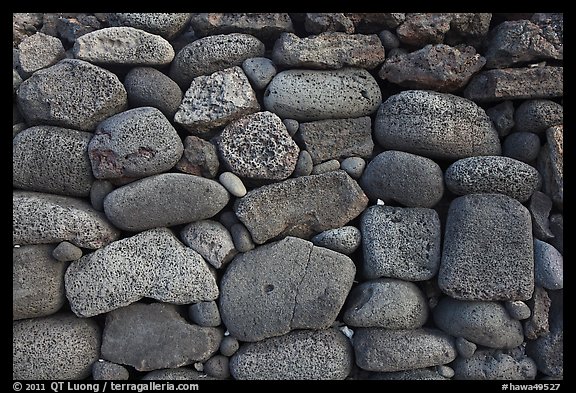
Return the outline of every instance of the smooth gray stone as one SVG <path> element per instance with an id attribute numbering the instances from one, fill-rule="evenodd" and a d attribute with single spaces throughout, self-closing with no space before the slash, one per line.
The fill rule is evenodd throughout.
<path id="1" fill-rule="evenodd" d="M 82 249 L 66 241 L 63 241 L 56 246 L 52 251 L 51 255 L 58 261 L 63 262 L 67 262 L 76 260 L 82 257 L 83 255 Z"/>
<path id="2" fill-rule="evenodd" d="M 239 349 L 240 345 L 237 339 L 231 336 L 225 336 L 221 341 L 219 350 L 222 355 L 230 357 L 231 356 Z"/>
<path id="3" fill-rule="evenodd" d="M 110 362 L 100 359 L 92 364 L 92 378 L 95 380 L 129 380 L 129 371 L 122 365 Z"/>
<path id="4" fill-rule="evenodd" d="M 191 13 L 111 13 L 107 15 L 107 20 L 110 26 L 127 26 L 143 30 L 153 34 L 159 35 L 168 40 L 172 39 L 182 31 L 190 21 Z"/>
<path id="5" fill-rule="evenodd" d="M 398 38 L 395 34 L 395 33 L 389 30 L 382 30 L 378 35 L 385 49 L 385 51 L 388 51 L 394 48 L 398 48 L 400 45 Z"/>
<path id="6" fill-rule="evenodd" d="M 342 227 L 324 231 L 313 237 L 311 240 L 316 246 L 324 247 L 343 254 L 348 255 L 352 254 L 361 245 L 361 233 L 359 229 L 353 226 L 344 226 Z"/>
<path id="7" fill-rule="evenodd" d="M 300 151 L 293 174 L 294 177 L 298 177 L 307 176 L 311 174 L 313 169 L 313 162 L 312 158 L 310 154 L 307 150 L 300 150 Z"/>
<path id="8" fill-rule="evenodd" d="M 504 305 L 507 311 L 511 318 L 518 320 L 524 320 L 530 318 L 531 314 L 531 311 L 529 307 L 525 302 L 517 300 L 518 301 L 506 301 Z"/>
<path id="9" fill-rule="evenodd" d="M 535 277 L 535 285 L 551 290 L 563 289 L 563 257 L 558 250 L 551 245 L 538 239 L 534 239 L 534 251 L 535 267 L 534 271 Z"/>
<path id="10" fill-rule="evenodd" d="M 522 132 L 543 133 L 550 127 L 563 124 L 563 106 L 553 101 L 545 99 L 535 99 L 531 100 L 527 100 L 521 103 L 514 113 L 515 129 Z"/>
<path id="11" fill-rule="evenodd" d="M 341 162 L 341 169 L 347 172 L 352 178 L 357 179 L 361 177 L 366 166 L 366 162 L 363 158 L 359 157 L 348 157 Z"/>
<path id="12" fill-rule="evenodd" d="M 237 250 L 241 253 L 249 251 L 255 248 L 255 245 L 252 239 L 251 235 L 246 226 L 239 222 L 233 224 L 230 228 L 230 232 L 233 239 L 234 245 Z"/>
<path id="13" fill-rule="evenodd" d="M 38 32 L 23 40 L 18 46 L 19 51 L 18 62 L 18 68 L 25 78 L 29 77 L 35 72 L 41 69 L 54 65 L 65 57 L 65 52 L 61 40 L 56 37 Z"/>
<path id="14" fill-rule="evenodd" d="M 287 118 L 282 120 L 291 137 L 293 137 L 296 132 L 297 132 L 299 127 L 299 123 L 298 121 L 294 119 L 289 119 Z"/>
<path id="15" fill-rule="evenodd" d="M 263 57 L 252 57 L 254 58 L 249 58 L 243 61 L 242 68 L 255 89 L 263 90 L 276 74 L 277 70 L 275 64 L 270 59 Z"/>
<path id="16" fill-rule="evenodd" d="M 127 92 L 128 101 L 131 107 L 154 107 L 158 109 L 170 120 L 173 118 L 183 98 L 183 94 L 179 86 L 171 79 L 163 73 L 152 67 L 133 67 L 126 75 L 124 79 L 124 85 Z"/>
<path id="17" fill-rule="evenodd" d="M 204 363 L 204 372 L 210 376 L 217 379 L 227 379 L 230 377 L 229 362 L 229 358 L 225 356 L 221 355 L 214 355 Z"/>
<path id="18" fill-rule="evenodd" d="M 465 359 L 467 359 L 471 358 L 477 349 L 477 345 L 474 343 L 468 340 L 463 337 L 456 337 L 455 342 L 456 348 L 459 356 Z"/>
<path id="19" fill-rule="evenodd" d="M 211 220 L 201 220 L 187 225 L 180 231 L 180 237 L 183 243 L 197 252 L 209 263 L 217 269 L 222 267 L 232 260 L 232 259 L 238 252 L 235 248 L 232 236 L 225 226 L 219 222 Z"/>
<path id="20" fill-rule="evenodd" d="M 216 301 L 204 301 L 198 303 L 192 304 L 189 308 L 189 312 L 190 320 L 194 323 L 200 326 L 211 327 L 218 327 L 221 323 L 221 319 Z"/>
<path id="21" fill-rule="evenodd" d="M 536 134 L 529 132 L 514 132 L 506 137 L 502 145 L 502 153 L 503 155 L 529 164 L 535 161 L 538 156 L 541 147 L 540 138 Z"/>
<path id="22" fill-rule="evenodd" d="M 533 359 L 523 354 L 519 355 L 510 354 L 505 351 L 499 350 L 482 349 L 477 351 L 469 358 L 458 357 L 452 364 L 455 373 L 454 380 L 531 380 L 535 379 L 537 372 L 536 365 Z"/>
<path id="23" fill-rule="evenodd" d="M 110 181 L 106 180 L 94 180 L 94 181 L 90 190 L 90 202 L 93 208 L 99 211 L 104 212 L 104 200 L 107 195 L 115 189 L 114 185 Z"/>

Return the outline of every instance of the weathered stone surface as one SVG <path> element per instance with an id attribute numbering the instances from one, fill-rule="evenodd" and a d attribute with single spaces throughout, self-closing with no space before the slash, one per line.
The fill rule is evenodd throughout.
<path id="1" fill-rule="evenodd" d="M 380 328 L 360 328 L 356 330 L 353 344 L 356 357 L 356 364 L 364 370 L 390 372 L 428 367 L 452 362 L 456 357 L 456 351 L 453 338 L 440 330 L 423 328 L 404 330 L 392 330 Z"/>
<path id="2" fill-rule="evenodd" d="M 563 106 L 551 100 L 539 99 L 525 100 L 516 110 L 514 113 L 515 129 L 519 131 L 538 133 L 543 133 L 549 128 L 553 126 L 562 125 L 563 121 Z"/>
<path id="3" fill-rule="evenodd" d="M 471 358 L 477 349 L 477 345 L 474 343 L 468 340 L 463 337 L 456 337 L 455 342 L 456 348 L 459 356 L 465 359 L 467 359 Z"/>
<path id="4" fill-rule="evenodd" d="M 178 312 L 176 306 L 160 303 L 145 304 L 137 303 L 112 311 L 107 315 L 102 340 L 102 358 L 117 363 L 129 365 L 140 371 L 180 367 L 197 361 L 204 362 L 217 351 L 223 334 L 219 329 L 189 324 Z"/>
<path id="5" fill-rule="evenodd" d="M 174 121 L 194 135 L 210 137 L 219 128 L 245 115 L 259 111 L 260 107 L 255 94 L 246 76 L 240 67 L 235 66 L 211 74 L 207 76 L 199 76 L 193 79 L 174 117 Z"/>
<path id="6" fill-rule="evenodd" d="M 555 206 L 561 210 L 563 209 L 563 125 L 550 127 L 546 132 L 546 142 L 541 149 L 537 162 L 537 167 L 543 179 L 542 191 L 551 198 Z"/>
<path id="7" fill-rule="evenodd" d="M 264 111 L 245 116 L 229 124 L 216 139 L 216 143 L 219 155 L 226 167 L 232 172 L 242 178 L 253 180 L 282 180 L 288 178 L 294 171 L 300 150 L 295 142 L 290 136 L 280 118 L 274 113 Z"/>
<path id="8" fill-rule="evenodd" d="M 129 373 L 127 369 L 123 366 L 118 364 L 99 359 L 92 365 L 92 378 L 95 380 L 129 380 Z"/>
<path id="9" fill-rule="evenodd" d="M 188 223 L 212 217 L 225 207 L 229 200 L 229 195 L 225 188 L 216 181 L 197 176 L 177 173 L 163 173 L 141 179 L 116 189 L 109 194 L 104 201 L 104 211 L 109 220 L 120 229 L 133 232 L 158 227 L 170 226 Z"/>
<path id="10" fill-rule="evenodd" d="M 253 57 L 243 61 L 242 68 L 249 80 L 256 89 L 264 89 L 276 74 L 277 70 L 275 64 L 270 59 L 263 57 Z"/>
<path id="11" fill-rule="evenodd" d="M 72 44 L 81 36 L 99 29 L 103 28 L 101 21 L 93 15 L 83 13 L 71 15 L 70 17 L 65 16 L 58 16 L 62 13 L 53 13 L 55 14 L 44 14 L 44 24 L 42 30 L 46 30 L 46 33 L 52 35 L 60 37 L 63 40 Z M 55 23 L 51 22 L 55 19 Z M 50 17 L 46 18 L 49 15 Z"/>
<path id="12" fill-rule="evenodd" d="M 345 300 L 351 287 L 356 269 L 351 259 L 344 255 L 324 248 L 314 246 L 311 242 L 293 237 L 288 237 L 280 241 L 261 246 L 251 251 L 237 256 L 229 265 L 220 283 L 220 310 L 222 319 L 231 335 L 242 341 L 259 341 L 270 337 L 279 336 L 296 329 L 325 329 L 333 323 Z"/>
<path id="13" fill-rule="evenodd" d="M 243 344 L 239 350 L 230 359 L 230 372 L 236 380 L 344 380 L 351 371 L 353 363 L 353 352 L 349 341 L 342 333 L 335 329 L 326 330 L 302 330 L 289 333 L 279 337 L 270 338 L 254 343 Z"/>
<path id="14" fill-rule="evenodd" d="M 486 109 L 486 113 L 492 121 L 500 137 L 504 137 L 508 135 L 514 126 L 515 125 L 514 118 L 514 106 L 512 101 L 508 100 Z"/>
<path id="15" fill-rule="evenodd" d="M 114 190 L 114 185 L 110 181 L 106 180 L 95 180 L 92 184 L 90 191 L 90 202 L 94 209 L 100 211 L 104 211 L 103 204 L 104 199 L 110 192 Z"/>
<path id="16" fill-rule="evenodd" d="M 375 205 L 366 209 L 362 215 L 360 225 L 364 257 L 363 266 L 363 272 L 366 278 L 391 277 L 409 281 L 420 281 L 429 279 L 436 275 L 440 261 L 440 253 L 441 231 L 439 216 L 435 210 L 424 208 L 404 208 Z"/>
<path id="17" fill-rule="evenodd" d="M 107 15 L 107 20 L 110 26 L 127 26 L 146 31 L 150 33 L 159 35 L 169 40 L 173 38 L 185 28 L 190 19 L 191 13 L 111 13 Z"/>
<path id="18" fill-rule="evenodd" d="M 401 45 L 395 33 L 389 30 L 382 30 L 378 35 L 385 49 L 385 51 L 389 51 L 397 48 Z"/>
<path id="19" fill-rule="evenodd" d="M 181 304 L 217 299 L 219 293 L 215 279 L 203 258 L 193 250 L 183 245 L 170 230 L 163 228 L 155 228 L 112 243 L 70 264 L 65 276 L 66 295 L 73 312 L 82 317 L 89 317 L 110 311 L 130 304 L 144 297 L 149 297 L 160 301 Z"/>
<path id="20" fill-rule="evenodd" d="M 385 148 L 408 152 L 432 158 L 452 160 L 466 157 L 484 155 L 501 155 L 500 142 L 495 128 L 483 109 L 467 99 L 455 95 L 419 90 L 407 90 L 388 98 L 380 107 L 377 112 L 374 126 L 375 137 L 379 144 Z"/>
<path id="21" fill-rule="evenodd" d="M 184 243 L 198 253 L 209 263 L 217 269 L 222 267 L 230 261 L 238 252 L 235 248 L 232 238 L 228 230 L 220 222 L 209 220 L 202 220 L 189 224 L 184 227 L 180 233 L 180 237 Z"/>
<path id="22" fill-rule="evenodd" d="M 225 336 L 222 340 L 220 344 L 219 350 L 222 355 L 230 357 L 231 356 L 235 353 L 236 353 L 240 346 L 240 345 L 237 339 L 231 336 Z"/>
<path id="23" fill-rule="evenodd" d="M 450 29 L 450 23 L 454 14 L 444 13 L 409 13 L 401 25 L 397 28 L 396 32 L 399 39 L 403 44 L 419 47 L 429 44 L 438 44 L 443 42 L 444 36 Z"/>
<path id="24" fill-rule="evenodd" d="M 214 144 L 198 137 L 190 135 L 184 139 L 184 150 L 181 159 L 176 163 L 175 167 L 181 171 L 190 174 L 209 178 L 213 178 L 217 175 L 219 167 L 219 162 L 216 147 Z"/>
<path id="25" fill-rule="evenodd" d="M 80 197 L 88 196 L 93 181 L 92 170 L 87 152 L 89 142 L 92 137 L 92 133 L 51 126 L 34 126 L 21 131 L 13 139 L 12 172 L 12 182 L 14 187 L 26 190 Z"/>
<path id="26" fill-rule="evenodd" d="M 291 236 L 307 238 L 318 232 L 343 226 L 362 212 L 367 205 L 368 199 L 356 182 L 343 171 L 340 170 L 319 175 L 305 176 L 257 188 L 248 192 L 245 197 L 237 200 L 234 206 L 234 210 L 239 219 L 247 227 L 256 243 L 261 244 L 272 238 Z"/>
<path id="27" fill-rule="evenodd" d="M 304 27 L 307 32 L 311 34 L 319 34 L 325 32 L 344 32 L 350 34 L 354 33 L 354 25 L 352 21 L 342 13 L 305 13 L 304 18 Z"/>
<path id="28" fill-rule="evenodd" d="M 489 31 L 491 25 L 492 17 L 492 13 L 451 13 L 452 17 L 450 24 L 450 28 L 445 37 L 445 42 L 451 45 L 455 45 L 463 43 L 473 46 L 477 48 L 481 48 Z"/>
<path id="29" fill-rule="evenodd" d="M 124 87 L 116 75 L 109 71 L 84 61 L 75 59 L 65 59 L 50 67 L 36 72 L 29 78 L 21 84 L 17 92 L 18 105 L 27 123 L 31 125 L 41 124 L 48 125 L 53 125 L 85 131 L 91 131 L 104 119 L 116 113 L 123 111 L 127 106 L 127 94 Z"/>
<path id="30" fill-rule="evenodd" d="M 563 289 L 563 257 L 558 250 L 551 245 L 538 239 L 534 239 L 535 267 L 534 273 L 535 275 L 535 284 L 544 288 L 551 290 Z"/>
<path id="31" fill-rule="evenodd" d="M 502 145 L 502 155 L 530 164 L 535 162 L 541 148 L 539 135 L 529 132 L 514 132 L 506 137 Z"/>
<path id="32" fill-rule="evenodd" d="M 358 156 L 365 158 L 370 158 L 374 147 L 374 143 L 372 139 L 371 118 L 365 115 L 364 117 L 344 119 L 321 120 L 310 122 L 303 122 L 299 124 L 297 136 L 302 142 L 303 146 L 310 154 L 314 164 L 318 164 L 327 160 Z"/>
<path id="33" fill-rule="evenodd" d="M 367 70 L 356 68 L 346 67 L 338 70 L 289 70 L 278 73 L 269 84 L 264 94 L 264 105 L 267 110 L 275 113 L 282 118 L 290 118 L 300 121 L 308 121 L 330 119 L 351 118 L 367 116 L 376 111 L 382 100 L 381 91 L 374 77 Z"/>
<path id="34" fill-rule="evenodd" d="M 405 370 L 394 372 L 371 372 L 369 377 L 366 379 L 373 380 L 407 380 L 411 381 L 416 380 L 446 380 L 447 378 L 443 377 L 435 370 L 428 368 L 422 368 L 418 369 Z"/>
<path id="35" fill-rule="evenodd" d="M 526 302 L 530 310 L 530 316 L 523 324 L 524 330 L 524 334 L 528 340 L 536 340 L 538 337 L 547 335 L 550 331 L 549 314 L 551 304 L 551 300 L 547 292 L 544 288 L 537 285 L 535 286 L 533 295 L 531 299 Z"/>
<path id="36" fill-rule="evenodd" d="M 72 313 L 63 313 L 45 317 L 27 319 L 13 322 L 13 380 L 61 380 L 84 379 L 90 376 L 92 364 L 98 359 L 100 353 L 101 333 L 98 324 L 90 319 L 77 318 Z"/>
<path id="37" fill-rule="evenodd" d="M 361 244 L 361 233 L 359 229 L 353 226 L 343 226 L 343 227 L 327 230 L 320 233 L 312 238 L 311 241 L 317 246 L 324 247 L 343 254 L 348 255 L 352 254 Z"/>
<path id="38" fill-rule="evenodd" d="M 530 21 L 538 26 L 541 30 L 541 34 L 547 41 L 553 45 L 560 55 L 563 55 L 563 13 L 535 13 L 530 17 Z"/>
<path id="39" fill-rule="evenodd" d="M 458 357 L 452 364 L 455 374 L 453 379 L 460 380 L 532 380 L 536 377 L 537 371 L 536 366 L 531 357 L 521 354 L 510 353 L 510 351 L 494 350 L 479 350 L 469 358 Z"/>
<path id="40" fill-rule="evenodd" d="M 120 235 L 120 231 L 112 225 L 103 214 L 95 210 L 89 203 L 77 198 L 42 193 L 22 191 L 13 191 L 13 244 L 23 245 L 30 244 L 57 243 L 66 240 L 79 247 L 94 249 L 102 247 L 117 239 Z"/>
<path id="41" fill-rule="evenodd" d="M 283 67 L 291 67 L 317 69 L 338 69 L 344 67 L 356 67 L 368 69 L 373 69 L 384 61 L 385 51 L 379 38 L 375 35 L 349 34 L 338 32 L 326 32 L 318 35 L 301 38 L 292 33 L 283 33 L 275 43 L 272 54 L 272 60 L 277 64 Z"/>
<path id="42" fill-rule="evenodd" d="M 473 47 L 467 46 L 461 50 L 444 44 L 433 45 L 429 44 L 423 48 L 405 55 L 388 58 L 384 63 L 378 74 L 383 79 L 410 89 L 428 89 L 448 93 L 457 91 L 466 85 L 472 76 L 484 66 L 486 60 L 477 53 Z"/>
<path id="43" fill-rule="evenodd" d="M 163 73 L 152 67 L 133 67 L 126 75 L 124 79 L 124 85 L 127 92 L 128 100 L 131 107 L 154 107 L 160 110 L 169 120 L 173 119 L 174 115 L 178 109 L 183 97 L 180 87 L 171 79 Z"/>
<path id="44" fill-rule="evenodd" d="M 24 77 L 28 77 L 39 70 L 53 65 L 65 57 L 64 48 L 61 41 L 57 38 L 38 32 L 33 35 L 24 39 L 18 46 L 19 51 L 18 62 L 18 68 Z"/>
<path id="45" fill-rule="evenodd" d="M 451 202 L 447 218 L 442 257 L 438 274 L 438 283 L 442 291 L 452 297 L 463 300 L 526 300 L 531 297 L 534 286 L 534 259 L 531 221 L 529 211 L 516 200 L 502 194 L 470 194 L 455 199 Z"/>
<path id="46" fill-rule="evenodd" d="M 482 71 L 474 76 L 472 78 L 463 92 L 465 98 L 478 102 L 489 102 L 514 99 L 525 99 L 548 98 L 563 96 L 563 67 L 547 66 L 527 68 L 514 68 L 498 69 Z"/>

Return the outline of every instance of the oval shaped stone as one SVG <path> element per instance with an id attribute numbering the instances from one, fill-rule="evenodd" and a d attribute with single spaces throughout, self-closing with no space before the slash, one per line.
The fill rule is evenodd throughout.
<path id="1" fill-rule="evenodd" d="M 187 223 L 212 217 L 225 207 L 229 200 L 229 194 L 221 184 L 212 180 L 193 175 L 174 173 L 165 173 L 144 178 L 119 188 L 108 194 L 104 201 L 104 211 L 109 220 L 120 229 L 130 231 L 140 231 L 157 227 L 164 227 Z"/>
<path id="2" fill-rule="evenodd" d="M 129 103 L 131 107 L 136 107 L 149 106 L 157 108 L 169 119 L 173 118 L 183 98 L 183 94 L 179 86 L 170 78 L 160 71 L 152 67 L 133 67 L 126 75 L 124 81 L 124 85 L 127 92 Z"/>
<path id="3" fill-rule="evenodd" d="M 150 33 L 157 34 L 167 39 L 171 39 L 184 29 L 190 20 L 191 13 L 112 13 L 108 15 L 108 23 L 112 26 L 128 26 L 146 31 Z"/>
<path id="4" fill-rule="evenodd" d="M 382 100 L 381 91 L 374 77 L 364 69 L 347 67 L 337 70 L 324 71 L 320 70 L 289 70 L 278 73 L 269 84 L 264 94 L 264 105 L 267 110 L 275 113 L 282 118 L 289 118 L 301 121 L 308 121 L 329 119 L 352 118 L 370 115 L 377 110 Z"/>
<path id="5" fill-rule="evenodd" d="M 500 155 L 502 150 L 496 129 L 484 110 L 473 102 L 464 98 L 454 95 L 422 90 L 407 90 L 388 98 L 380 107 L 377 112 L 374 126 L 375 137 L 378 143 L 386 149 L 399 150 L 432 158 L 453 160 L 471 156 L 490 155 Z"/>

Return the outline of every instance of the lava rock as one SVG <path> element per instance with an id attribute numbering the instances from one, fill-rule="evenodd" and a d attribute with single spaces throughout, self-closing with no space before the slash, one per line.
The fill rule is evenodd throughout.
<path id="1" fill-rule="evenodd" d="M 311 34 L 317 34 L 325 32 L 334 32 L 338 31 L 350 34 L 354 33 L 354 25 L 352 21 L 342 13 L 305 13 L 304 18 L 304 27 L 306 31 Z"/>
<path id="2" fill-rule="evenodd" d="M 106 361 L 100 359 L 92 365 L 92 376 L 94 380 L 129 380 L 129 373 L 127 369 L 123 366 L 118 364 Z"/>
<path id="3" fill-rule="evenodd" d="M 522 355 L 512 355 L 501 350 L 495 350 L 485 349 L 476 351 L 472 357 L 468 358 L 458 357 L 452 364 L 455 373 L 453 379 L 460 380 L 531 380 L 535 379 L 537 372 L 536 365 L 530 356 Z"/>
<path id="4" fill-rule="evenodd" d="M 534 239 L 534 251 L 535 267 L 534 271 L 535 277 L 535 285 L 551 290 L 563 289 L 563 257 L 558 250 L 551 245 L 537 239 Z"/>
<path id="5" fill-rule="evenodd" d="M 275 64 L 270 59 L 263 57 L 255 57 L 244 60 L 242 64 L 242 69 L 255 89 L 263 90 L 276 74 L 277 70 Z"/>
<path id="6" fill-rule="evenodd" d="M 353 226 L 343 226 L 343 227 L 327 230 L 320 233 L 313 237 L 311 240 L 316 246 L 324 247 L 343 254 L 348 255 L 352 254 L 361 244 L 361 233 L 359 229 Z"/>
<path id="7" fill-rule="evenodd" d="M 540 138 L 536 134 L 529 132 L 514 132 L 506 137 L 502 146 L 502 151 L 503 155 L 529 164 L 535 162 L 540 150 Z"/>
<path id="8" fill-rule="evenodd" d="M 18 68 L 24 78 L 28 77 L 38 70 L 52 66 L 65 57 L 64 47 L 59 39 L 43 33 L 38 32 L 24 39 L 18 46 L 19 51 L 18 62 Z"/>
<path id="9" fill-rule="evenodd" d="M 554 206 L 561 210 L 563 209 L 563 125 L 550 127 L 546 132 L 546 142 L 540 151 L 537 161 L 537 168 L 543 179 L 542 191 L 552 199 Z"/>
<path id="10" fill-rule="evenodd" d="M 211 220 L 203 220 L 191 223 L 181 229 L 180 236 L 183 243 L 197 252 L 209 263 L 217 269 L 222 267 L 232 260 L 238 252 L 235 248 L 232 237 L 229 231 L 219 222 Z"/>
<path id="11" fill-rule="evenodd" d="M 525 337 L 530 340 L 534 340 L 541 336 L 545 336 L 550 332 L 549 315 L 551 300 L 546 290 L 539 286 L 535 286 L 534 292 L 532 298 L 526 302 L 530 312 L 530 316 L 523 324 Z"/>
<path id="12" fill-rule="evenodd" d="M 544 99 L 525 100 L 516 110 L 514 113 L 515 129 L 519 131 L 537 133 L 544 133 L 549 127 L 560 125 L 563 123 L 563 106 L 553 101 Z"/>
<path id="13" fill-rule="evenodd" d="M 504 137 L 508 135 L 514 126 L 515 125 L 514 116 L 514 106 L 511 100 L 507 100 L 491 107 L 486 109 L 486 114 L 489 116 L 497 130 L 500 137 Z"/>
<path id="14" fill-rule="evenodd" d="M 212 179 L 216 177 L 219 167 L 219 162 L 216 147 L 214 144 L 199 137 L 190 135 L 184 139 L 184 150 L 182 156 L 175 166 L 179 170 L 185 173 L 204 177 Z"/>
<path id="15" fill-rule="evenodd" d="M 181 32 L 189 22 L 191 15 L 190 13 L 111 13 L 107 15 L 107 20 L 110 26 L 127 26 L 142 30 L 150 33 L 159 35 L 168 40 L 172 39 Z"/>
<path id="16" fill-rule="evenodd" d="M 366 166 L 366 162 L 363 158 L 359 157 L 348 157 L 341 162 L 340 168 L 348 173 L 351 177 L 355 179 L 359 179 L 362 175 Z"/>
<path id="17" fill-rule="evenodd" d="M 189 316 L 191 321 L 196 324 L 201 326 L 210 327 L 218 327 L 221 323 L 221 319 L 217 303 L 214 301 L 204 301 L 198 303 L 192 304 L 189 308 Z"/>

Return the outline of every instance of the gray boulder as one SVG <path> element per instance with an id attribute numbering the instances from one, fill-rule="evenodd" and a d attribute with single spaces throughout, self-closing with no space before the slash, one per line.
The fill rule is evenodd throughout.
<path id="1" fill-rule="evenodd" d="M 171 79 L 163 73 L 152 67 L 133 67 L 126 75 L 124 79 L 124 85 L 127 92 L 128 101 L 131 107 L 153 107 L 159 109 L 169 120 L 173 119 L 175 114 L 178 109 L 183 97 L 180 87 Z"/>
<path id="2" fill-rule="evenodd" d="M 507 136 L 502 145 L 502 154 L 506 156 L 528 164 L 534 163 L 540 151 L 541 145 L 539 136 L 530 132 L 514 132 Z"/>
<path id="3" fill-rule="evenodd" d="M 270 59 L 263 57 L 247 58 L 242 64 L 242 69 L 256 90 L 257 89 L 261 90 L 264 89 L 276 74 L 277 70 L 275 64 Z"/>
<path id="4" fill-rule="evenodd" d="M 184 140 L 184 150 L 182 156 L 175 166 L 179 170 L 185 173 L 204 177 L 212 179 L 217 175 L 219 167 L 219 163 L 216 146 L 212 143 L 196 136 L 189 135 Z"/>
<path id="5" fill-rule="evenodd" d="M 64 48 L 60 39 L 38 32 L 24 39 L 18 46 L 18 68 L 23 77 L 27 78 L 35 72 L 39 70 L 53 65 L 65 57 Z"/>
<path id="6" fill-rule="evenodd" d="M 107 15 L 107 20 L 110 25 L 116 27 L 123 26 L 127 26 L 146 31 L 150 33 L 159 35 L 168 40 L 172 39 L 186 27 L 191 17 L 191 13 L 111 13 Z"/>
<path id="7" fill-rule="evenodd" d="M 563 209 L 563 125 L 554 126 L 546 130 L 546 142 L 542 147 L 539 155 L 537 159 L 537 168 L 543 178 L 542 191 L 552 199 L 554 206 L 561 210 Z"/>
<path id="8" fill-rule="evenodd" d="M 452 364 L 455 374 L 453 379 L 460 380 L 531 380 L 535 379 L 537 372 L 536 365 L 531 357 L 521 354 L 510 353 L 510 351 L 494 350 L 479 350 L 469 358 L 458 357 Z"/>
<path id="9" fill-rule="evenodd" d="M 181 230 L 180 237 L 183 243 L 197 252 L 209 263 L 217 269 L 222 267 L 232 260 L 238 252 L 235 248 L 230 232 L 219 222 L 211 220 L 202 220 L 196 222 L 190 223 Z"/>
<path id="10" fill-rule="evenodd" d="M 563 124 L 563 106 L 553 101 L 545 99 L 533 99 L 524 101 L 514 112 L 515 129 L 519 131 L 538 133 L 543 133 L 550 127 Z"/>
<path id="11" fill-rule="evenodd" d="M 294 329 L 324 329 L 329 327 L 335 320 L 344 303 L 352 284 L 356 270 L 353 261 L 346 256 L 328 249 L 317 247 L 305 240 L 288 236 L 280 241 L 267 244 L 237 256 L 230 264 L 221 280 L 220 311 L 222 319 L 231 335 L 242 341 L 258 341 L 271 337 L 283 335 Z"/>
<path id="12" fill-rule="evenodd" d="M 558 250 L 551 245 L 538 239 L 534 239 L 534 253 L 535 267 L 534 271 L 535 277 L 535 285 L 551 290 L 563 289 L 563 257 Z"/>
<path id="13" fill-rule="evenodd" d="M 343 226 L 343 227 L 327 230 L 318 234 L 311 239 L 312 243 L 317 246 L 324 247 L 343 254 L 348 255 L 352 254 L 361 244 L 361 233 L 359 229 L 353 226 Z"/>

